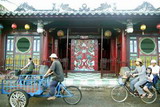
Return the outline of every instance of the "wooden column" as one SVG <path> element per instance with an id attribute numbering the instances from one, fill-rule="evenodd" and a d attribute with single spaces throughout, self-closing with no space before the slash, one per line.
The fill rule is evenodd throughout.
<path id="1" fill-rule="evenodd" d="M 3 52 L 2 39 L 2 30 L 0 28 L 0 53 L 4 53 Z M 1 54 L 0 57 L 0 69 L 3 69 L 1 68 L 3 65 L 3 61 L 2 60 L 3 58 Z"/>
<path id="2" fill-rule="evenodd" d="M 121 63 L 122 68 L 124 66 L 126 66 L 127 58 L 126 60 L 127 56 L 127 55 L 126 51 L 127 52 L 126 48 L 127 50 L 126 46 L 127 48 L 126 44 L 127 46 L 126 41 L 126 37 L 124 29 L 122 32 L 121 39 L 122 37 L 121 42 L 121 54 L 122 52 L 121 56 L 121 60 L 122 64 Z"/>
<path id="3" fill-rule="evenodd" d="M 0 54 L 1 52 L 0 59 L 0 69 L 4 69 L 4 65 L 5 61 L 4 54 L 5 49 L 4 48 L 4 40 L 5 42 L 4 38 L 4 34 L 2 33 L 2 29 L 0 29 Z"/>
<path id="4" fill-rule="evenodd" d="M 53 34 L 52 39 L 52 53 L 56 52 L 55 51 L 55 39 Z"/>
<path id="5" fill-rule="evenodd" d="M 101 28 L 101 57 L 100 62 L 101 74 L 101 79 L 103 76 L 103 64 L 102 66 L 103 62 L 102 60 L 103 58 L 103 28 Z"/>
<path id="6" fill-rule="evenodd" d="M 66 54 L 65 67 L 65 74 L 67 78 L 68 70 L 69 60 L 68 55 L 68 51 L 69 39 L 69 28 L 67 28 L 67 37 L 66 50 Z"/>
<path id="7" fill-rule="evenodd" d="M 68 60 L 68 50 L 69 38 L 69 27 L 67 30 L 67 38 L 66 51 L 66 57 Z"/>
<path id="8" fill-rule="evenodd" d="M 49 33 L 47 31 L 45 36 L 44 34 L 43 37 L 43 58 L 42 56 L 43 60 L 43 61 L 48 61 L 49 56 L 48 53 L 48 47 L 49 43 L 48 39 Z M 46 65 L 48 65 L 47 62 L 43 63 Z"/>
<path id="9" fill-rule="evenodd" d="M 117 50 L 116 46 L 117 48 L 116 42 L 116 38 L 111 38 L 111 42 L 110 51 L 110 60 L 111 58 L 110 63 L 110 69 L 112 73 L 116 73 L 116 64 L 117 54 Z"/>

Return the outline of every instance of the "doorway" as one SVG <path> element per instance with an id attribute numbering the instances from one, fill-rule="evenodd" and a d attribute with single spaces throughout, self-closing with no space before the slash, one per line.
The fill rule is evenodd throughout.
<path id="1" fill-rule="evenodd" d="M 98 70 L 98 40 L 78 40 L 80 39 L 76 40 L 72 39 L 71 42 L 71 70 L 78 71 L 94 71 Z"/>

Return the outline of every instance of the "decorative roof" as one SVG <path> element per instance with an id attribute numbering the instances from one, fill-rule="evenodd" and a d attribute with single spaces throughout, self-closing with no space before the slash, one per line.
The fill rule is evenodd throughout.
<path id="1" fill-rule="evenodd" d="M 0 12 L 0 16 L 68 16 L 85 15 L 111 15 L 111 16 L 115 15 L 119 16 L 118 15 L 137 15 L 142 16 L 142 15 L 146 16 L 151 15 L 149 16 L 158 15 L 159 17 L 160 13 L 160 9 L 155 9 L 153 5 L 147 2 L 143 2 L 143 4 L 142 4 L 135 9 L 133 10 L 117 10 L 116 7 L 110 5 L 106 3 L 102 3 L 99 7 L 94 9 L 90 9 L 87 5 L 88 4 L 84 4 L 78 9 L 77 10 L 70 7 L 69 4 L 61 4 L 58 8 L 54 3 L 53 6 L 52 10 L 37 10 L 31 6 L 30 6 L 26 3 L 21 4 L 14 12 L 7 11 L 2 11 Z"/>
<path id="2" fill-rule="evenodd" d="M 8 9 L 2 5 L 0 3 L 0 11 L 8 11 Z"/>
<path id="3" fill-rule="evenodd" d="M 35 11 L 36 9 L 29 5 L 27 4 L 29 3 L 24 3 L 19 6 L 18 7 L 15 11 Z"/>
<path id="4" fill-rule="evenodd" d="M 147 2 L 143 2 L 143 4 L 139 6 L 134 10 L 136 11 L 156 11 L 156 10 L 153 5 Z"/>

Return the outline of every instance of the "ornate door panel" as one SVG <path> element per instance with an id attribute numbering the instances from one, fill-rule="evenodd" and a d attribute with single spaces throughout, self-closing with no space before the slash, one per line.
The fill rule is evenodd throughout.
<path id="1" fill-rule="evenodd" d="M 72 40 L 71 43 L 71 70 L 80 71 L 94 71 L 98 69 L 98 41 L 96 40 Z"/>

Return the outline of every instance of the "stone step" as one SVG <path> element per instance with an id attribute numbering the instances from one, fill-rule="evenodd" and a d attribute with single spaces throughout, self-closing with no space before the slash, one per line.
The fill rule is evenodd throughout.
<path id="1" fill-rule="evenodd" d="M 106 88 L 114 87 L 114 86 L 118 85 L 117 79 L 118 78 L 114 77 L 107 76 L 101 79 L 100 77 L 100 73 L 70 73 L 69 72 L 68 77 L 67 79 L 66 77 L 63 83 L 64 84 L 67 86 L 74 85 L 72 86 L 76 86 L 82 88 Z"/>

